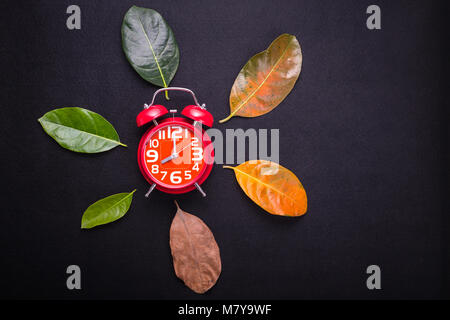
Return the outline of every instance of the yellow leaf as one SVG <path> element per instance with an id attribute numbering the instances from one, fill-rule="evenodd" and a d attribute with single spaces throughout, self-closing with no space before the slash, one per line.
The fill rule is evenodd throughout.
<path id="1" fill-rule="evenodd" d="M 281 103 L 290 92 L 294 86 L 300 74 L 302 62 L 302 54 L 300 44 L 295 36 L 287 34 L 283 34 L 272 42 L 268 49 L 261 52 L 252 57 L 240 71 L 232 87 L 230 95 L 230 116 L 218 122 L 222 123 L 228 121 L 232 116 L 250 117 L 254 117 L 262 115 L 269 112 Z"/>
<path id="2" fill-rule="evenodd" d="M 288 216 L 300 216 L 306 213 L 307 209 L 307 198 L 305 190 L 298 178 L 291 171 L 276 163 L 263 160 L 252 160 L 235 167 L 223 166 L 227 168 L 234 170 L 237 181 L 243 190 L 255 203 L 268 212 L 275 215 Z"/>

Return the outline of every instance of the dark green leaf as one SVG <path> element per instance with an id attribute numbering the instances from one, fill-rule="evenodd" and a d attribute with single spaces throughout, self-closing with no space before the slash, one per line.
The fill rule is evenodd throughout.
<path id="1" fill-rule="evenodd" d="M 100 115 L 94 112 L 82 108 L 74 107 L 70 107 L 51 110 L 38 120 L 47 134 L 53 138 L 63 147 L 72 151 L 84 153 L 97 153 L 109 150 L 119 145 L 126 146 L 120 142 L 118 134 L 112 125 Z"/>
<path id="2" fill-rule="evenodd" d="M 109 196 L 96 202 L 87 208 L 82 217 L 81 228 L 86 229 L 94 227 L 100 225 L 109 223 L 114 221 L 124 216 L 128 210 L 131 204 L 132 200 L 133 194 L 136 190 L 131 191 L 133 192 L 127 193 L 121 193 Z"/>
<path id="3" fill-rule="evenodd" d="M 179 62 L 179 50 L 175 38 L 171 29 L 159 13 L 154 10 L 135 6 L 132 6 L 127 12 L 124 18 L 122 26 L 122 43 L 123 49 L 128 60 L 132 66 L 141 77 L 152 84 L 162 87 L 167 87 L 173 78 L 177 70 Z"/>

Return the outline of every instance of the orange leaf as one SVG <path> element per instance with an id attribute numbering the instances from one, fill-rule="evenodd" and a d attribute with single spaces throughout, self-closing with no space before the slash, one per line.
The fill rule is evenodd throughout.
<path id="1" fill-rule="evenodd" d="M 239 184 L 248 197 L 249 197 L 262 208 L 271 214 L 285 216 L 300 216 L 306 213 L 307 209 L 307 198 L 305 190 L 297 177 L 291 171 L 276 163 L 263 160 L 252 160 L 235 167 L 224 166 L 224 168 L 233 169 L 237 180 Z"/>
<path id="2" fill-rule="evenodd" d="M 262 115 L 271 111 L 282 102 L 292 89 L 300 74 L 302 62 L 302 54 L 300 45 L 295 36 L 287 34 L 283 34 L 272 42 L 268 49 L 259 53 L 252 57 L 240 71 L 232 87 L 230 95 L 230 115 L 226 118 L 220 121 L 220 123 L 227 122 L 232 116 L 250 117 L 254 117 Z"/>

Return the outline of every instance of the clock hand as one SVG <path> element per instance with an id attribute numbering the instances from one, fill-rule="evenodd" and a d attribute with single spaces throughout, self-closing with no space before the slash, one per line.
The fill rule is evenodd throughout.
<path id="1" fill-rule="evenodd" d="M 193 143 L 191 140 L 191 143 L 190 143 L 186 146 L 181 149 L 181 150 L 176 153 L 177 155 L 182 151 L 191 145 Z"/>
<path id="2" fill-rule="evenodd" d="M 173 159 L 178 157 L 180 152 L 181 152 L 192 144 L 194 142 L 190 141 L 192 142 L 190 143 L 177 152 L 174 153 L 168 157 L 164 158 L 166 159 L 161 160 L 161 164 L 164 164 Z"/>
<path id="3" fill-rule="evenodd" d="M 176 154 L 176 140 L 173 136 L 172 140 L 173 142 L 173 154 Z"/>
<path id="4" fill-rule="evenodd" d="M 166 159 L 161 160 L 161 164 L 163 164 L 179 156 L 177 155 L 179 154 L 174 154 L 170 155 L 171 156 L 164 158 Z"/>
<path id="5" fill-rule="evenodd" d="M 178 155 L 176 151 L 176 140 L 173 136 L 172 140 L 173 142 L 173 150 L 172 154 L 168 157 L 167 157 L 161 161 L 161 164 L 163 164 L 177 157 L 178 157 Z"/>

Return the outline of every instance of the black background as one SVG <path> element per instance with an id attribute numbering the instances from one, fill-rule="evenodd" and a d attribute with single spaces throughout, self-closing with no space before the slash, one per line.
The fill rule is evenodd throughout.
<path id="1" fill-rule="evenodd" d="M 366 28 L 366 9 L 374 1 L 82 1 L 1 1 L 1 152 L 2 184 L 0 290 L 2 298 L 123 299 L 194 299 L 439 298 L 448 297 L 448 265 L 447 170 L 447 123 L 444 95 L 445 54 L 447 7 L 434 1 L 376 1 L 382 12 L 382 30 L 371 31 Z M 308 214 L 294 220 L 267 214 L 244 195 L 231 172 L 216 165 L 204 186 L 208 198 L 203 199 L 196 191 L 176 198 L 186 211 L 196 214 L 210 226 L 221 249 L 223 271 L 215 287 L 203 296 L 193 293 L 174 275 L 168 240 L 169 227 L 175 211 L 174 197 L 155 191 L 148 200 L 144 198 L 148 185 L 138 170 L 135 151 L 143 131 L 135 127 L 135 117 L 144 102 L 149 102 L 156 87 L 143 81 L 128 64 L 122 51 L 120 29 L 124 14 L 132 4 L 157 9 L 173 29 L 181 52 L 180 67 L 171 85 L 190 87 L 218 120 L 228 115 L 228 93 L 239 70 L 252 55 L 265 49 L 280 33 L 296 34 L 303 51 L 302 74 L 290 95 L 272 113 L 253 119 L 235 118 L 215 128 L 280 128 L 280 163 L 297 174 L 308 194 Z M 43 131 L 37 119 L 52 108 L 79 105 L 101 114 L 113 124 L 127 147 L 96 155 L 75 154 L 62 148 Z M 81 213 L 93 202 L 111 194 L 130 191 L 138 189 L 128 214 L 117 222 L 90 230 L 80 230 Z M 82 290 L 67 291 L 65 270 L 70 263 L 82 267 Z M 382 267 L 382 290 L 369 291 L 366 287 L 366 268 L 373 263 Z M 82 29 L 71 31 L 66 28 L 66 9 L 71 3 L 81 6 Z M 191 102 L 189 97 L 174 94 L 167 106 L 179 108 Z"/>

